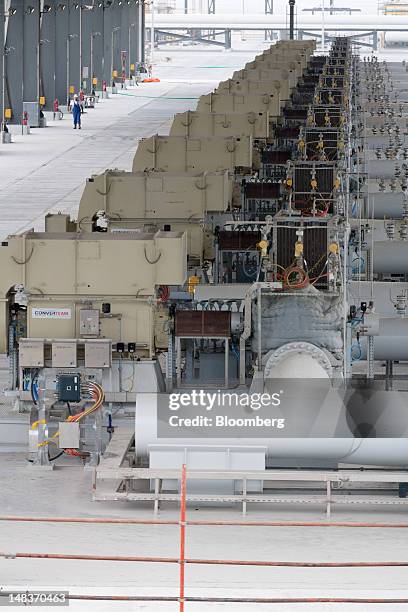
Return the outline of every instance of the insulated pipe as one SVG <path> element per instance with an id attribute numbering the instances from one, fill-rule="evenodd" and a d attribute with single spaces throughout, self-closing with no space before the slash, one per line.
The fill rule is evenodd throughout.
<path id="1" fill-rule="evenodd" d="M 380 318 L 380 335 L 374 337 L 374 355 L 376 361 L 408 361 L 408 318 Z M 361 337 L 362 360 L 366 358 L 366 353 L 367 337 Z"/>
<path id="2" fill-rule="evenodd" d="M 381 431 L 378 438 L 278 438 L 217 438 L 210 445 L 208 438 L 157 438 L 157 417 L 158 399 L 156 393 L 144 393 L 137 395 L 135 417 L 135 453 L 138 458 L 148 459 L 153 446 L 165 447 L 168 452 L 178 449 L 181 451 L 193 445 L 196 449 L 202 448 L 203 452 L 207 449 L 211 451 L 214 447 L 228 449 L 249 446 L 257 446 L 266 451 L 266 461 L 268 466 L 273 465 L 274 461 L 293 460 L 304 466 L 309 461 L 313 462 L 317 461 L 323 465 L 330 465 L 340 463 L 362 465 L 380 465 L 394 467 L 408 466 L 408 438 L 381 438 Z M 333 433 L 338 425 L 341 406 L 332 405 L 331 409 L 332 415 L 325 415 L 332 421 Z M 397 401 L 403 402 L 397 393 L 387 392 Z M 384 428 L 389 433 L 386 422 Z"/>
<path id="3" fill-rule="evenodd" d="M 377 241 L 374 243 L 373 256 L 373 269 L 374 273 L 383 273 L 404 274 L 408 273 L 408 241 L 394 240 L 389 240 L 387 241 Z"/>
<path id="4" fill-rule="evenodd" d="M 188 596 L 184 598 L 184 602 L 229 603 L 330 603 L 383 604 L 401 604 L 408 603 L 408 599 L 396 598 L 389 599 L 381 598 L 318 598 L 314 597 L 282 598 L 247 598 L 195 597 Z M 153 596 L 111 595 L 71 595 L 66 595 L 66 599 L 71 600 L 104 601 L 153 601 L 180 602 L 178 597 Z"/>
<path id="5" fill-rule="evenodd" d="M 272 521 L 214 520 L 192 520 L 186 519 L 185 526 L 234 526 L 257 527 L 290 527 L 313 528 L 353 528 L 394 529 L 408 529 L 408 523 L 384 522 L 379 523 L 342 521 Z M 108 518 L 94 517 L 70 517 L 38 516 L 0 515 L 0 522 L 60 523 L 101 524 L 142 525 L 157 525 L 180 526 L 180 520 L 162 519 Z"/>
<path id="6" fill-rule="evenodd" d="M 285 561 L 249 560 L 219 559 L 166 557 L 133 556 L 70 554 L 46 553 L 17 552 L 12 555 L 15 558 L 26 558 L 83 561 L 139 562 L 143 563 L 176 564 L 182 564 L 204 565 L 244 566 L 261 567 L 315 568 L 361 568 L 408 567 L 408 561 L 384 561 L 350 562 L 307 562 Z M 10 553 L 0 551 L 0 557 L 8 558 Z M 185 526 L 185 522 L 183 522 L 181 527 Z"/>
<path id="7" fill-rule="evenodd" d="M 382 219 L 386 218 L 391 219 L 401 219 L 403 215 L 404 194 L 400 191 L 398 192 L 376 193 L 372 193 L 366 196 L 366 213 L 362 216 L 368 219 L 372 219 L 374 214 L 374 219 Z"/>
<path id="8" fill-rule="evenodd" d="M 384 178 L 385 179 L 391 179 L 395 177 L 395 170 L 402 162 L 394 160 L 380 159 L 381 160 L 372 159 L 368 160 L 364 167 L 366 175 L 370 179 Z M 361 166 L 361 171 L 364 172 L 363 166 Z"/>

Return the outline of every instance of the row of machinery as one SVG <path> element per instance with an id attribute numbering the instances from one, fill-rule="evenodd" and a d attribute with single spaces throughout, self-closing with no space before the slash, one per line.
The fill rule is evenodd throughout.
<path id="1" fill-rule="evenodd" d="M 405 403 L 398 385 L 405 377 L 408 359 L 408 167 L 406 66 L 381 63 L 374 57 L 362 60 L 348 38 L 337 38 L 327 56 L 315 55 L 315 41 L 283 41 L 275 44 L 199 101 L 196 109 L 176 115 L 168 135 L 156 135 L 140 140 L 130 173 L 116 169 L 88 178 L 75 220 L 64 214 L 47 214 L 44 231 L 11 236 L 0 248 L 0 351 L 9 353 L 10 387 L 18 392 L 20 410 L 31 410 L 30 447 L 33 462 L 48 466 L 54 458 L 53 443 L 66 453 L 80 456 L 88 463 L 97 464 L 108 434 L 113 435 L 112 415 L 129 411 L 136 416 L 133 437 L 124 442 L 132 467 L 179 467 L 188 455 L 189 466 L 261 469 L 277 466 L 336 467 L 341 464 L 408 466 L 408 448 L 403 437 Z M 235 393 L 271 393 L 277 380 L 295 380 L 301 392 L 291 396 L 290 419 L 303 421 L 303 434 L 256 437 L 242 429 L 237 437 L 220 436 L 210 444 L 207 435 L 162 436 L 159 424 L 161 397 L 195 389 Z M 312 418 L 313 401 L 308 401 L 305 386 L 310 380 L 325 384 L 324 408 Z M 379 406 L 374 419 L 372 403 L 361 413 L 364 394 L 374 392 Z M 349 400 L 337 403 L 331 392 Z"/>

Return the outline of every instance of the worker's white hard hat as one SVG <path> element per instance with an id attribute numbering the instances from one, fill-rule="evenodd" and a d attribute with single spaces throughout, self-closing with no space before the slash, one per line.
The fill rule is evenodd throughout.
<path id="1" fill-rule="evenodd" d="M 78 99 L 78 95 L 76 93 L 74 96 L 74 99 Z"/>

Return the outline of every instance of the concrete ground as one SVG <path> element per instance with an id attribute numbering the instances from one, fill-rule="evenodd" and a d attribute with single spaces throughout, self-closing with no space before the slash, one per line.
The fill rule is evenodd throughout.
<path id="1" fill-rule="evenodd" d="M 129 169 L 138 138 L 167 130 L 174 113 L 194 107 L 196 97 L 210 90 L 255 54 L 249 49 L 241 53 L 166 51 L 157 54 L 157 73 L 162 82 L 133 88 L 99 104 L 85 115 L 81 132 L 74 132 L 69 116 L 44 130 L 34 130 L 30 136 L 13 135 L 14 144 L 0 147 L 0 237 L 31 227 L 42 228 L 44 214 L 50 210 L 75 212 L 87 177 L 108 167 Z M 187 531 L 187 557 L 234 559 L 304 561 L 408 561 L 407 530 L 321 528 L 189 527 Z M 408 597 L 408 568 L 350 569 L 329 569 L 198 566 L 186 566 L 186 595 L 233 597 Z M 64 458 L 51 473 L 31 470 L 23 453 L 1 453 L 0 458 L 0 515 L 60 516 L 153 517 L 152 507 L 129 503 L 91 502 L 90 474 L 84 472 L 77 458 Z M 0 588 L 11 590 L 28 589 L 64 589 L 80 594 L 178 595 L 178 565 L 17 559 L 0 558 Z M 163 556 L 177 556 L 179 548 L 179 528 L 172 526 L 152 526 L 22 523 L 0 522 L 0 552 L 37 552 Z M 284 605 L 188 604 L 185 612 L 225 610 L 252 612 L 256 610 L 332 612 L 357 610 L 405 612 L 407 605 L 301 604 Z M 249 509 L 248 520 L 324 520 L 322 507 L 271 507 L 263 505 Z M 174 612 L 180 608 L 172 603 L 142 603 L 76 602 L 70 604 L 71 610 L 96 612 L 119 611 Z M 399 509 L 342 508 L 335 511 L 333 519 L 353 521 L 408 521 L 405 513 Z M 240 520 L 238 508 L 206 508 L 198 510 L 190 507 L 187 517 Z M 176 518 L 179 514 L 173 505 L 162 509 L 161 518 Z"/>
<path id="2" fill-rule="evenodd" d="M 187 557 L 225 559 L 299 561 L 407 561 L 407 530 L 322 528 L 221 527 L 187 526 Z M 329 569 L 197 566 L 188 565 L 186 571 L 186 595 L 233 597 L 379 597 L 408 598 L 408 568 Z M 5 454 L 0 456 L 0 514 L 6 515 L 153 518 L 152 504 L 141 506 L 128 502 L 92 502 L 90 474 L 84 472 L 76 458 L 67 458 L 51 472 L 40 472 L 30 469 L 23 454 Z M 5 589 L 65 589 L 78 594 L 178 595 L 178 565 L 122 562 L 60 561 L 37 559 L 0 559 L 0 585 Z M 45 552 L 78 554 L 152 556 L 178 556 L 179 532 L 177 526 L 162 526 L 14 523 L 0 521 L 0 550 L 7 552 Z M 403 612 L 408 608 L 404 605 L 289 604 L 277 605 L 187 603 L 186 612 L 229 610 L 248 612 L 263 610 L 277 612 L 361 610 Z M 263 506 L 249 507 L 248 520 L 325 520 L 322 507 L 273 507 Z M 117 611 L 175 612 L 179 606 L 174 603 L 97 603 L 71 601 L 70 609 L 77 611 Z M 334 512 L 333 520 L 407 522 L 406 513 L 396 510 L 348 509 L 343 507 Z M 198 510 L 191 506 L 187 513 L 188 518 L 238 520 L 242 518 L 237 508 L 205 508 Z M 161 509 L 160 518 L 178 518 L 178 512 L 174 504 Z"/>

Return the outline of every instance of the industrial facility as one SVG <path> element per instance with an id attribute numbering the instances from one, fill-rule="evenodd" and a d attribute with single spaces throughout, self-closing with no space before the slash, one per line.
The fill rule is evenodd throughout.
<path id="1" fill-rule="evenodd" d="M 77 610 L 209 611 L 216 610 L 406 610 L 408 606 L 406 534 L 408 527 L 408 67 L 408 3 L 390 1 L 371 8 L 334 0 L 263 2 L 249 12 L 243 6 L 220 10 L 216 0 L 207 2 L 0 0 L 3 46 L 1 69 L 0 227 L 0 605 L 68 605 Z"/>

